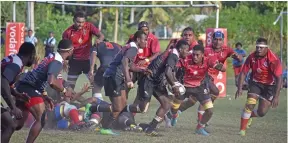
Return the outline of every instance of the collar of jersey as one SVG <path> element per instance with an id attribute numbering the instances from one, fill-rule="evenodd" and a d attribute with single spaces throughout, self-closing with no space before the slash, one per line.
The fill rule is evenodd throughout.
<path id="1" fill-rule="evenodd" d="M 135 42 L 131 42 L 129 43 L 131 47 L 136 47 L 138 50 L 138 48 Z"/>
<path id="2" fill-rule="evenodd" d="M 179 59 L 179 51 L 178 53 L 177 49 L 173 48 L 172 53 L 176 54 Z"/>
<path id="3" fill-rule="evenodd" d="M 59 62 L 63 63 L 63 59 L 61 55 L 57 52 L 55 52 L 55 60 L 59 61 Z"/>

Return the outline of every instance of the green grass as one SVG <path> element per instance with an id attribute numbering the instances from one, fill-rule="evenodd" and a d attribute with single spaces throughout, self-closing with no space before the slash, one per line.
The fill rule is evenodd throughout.
<path id="1" fill-rule="evenodd" d="M 95 132 L 76 132 L 43 130 L 35 142 L 39 143 L 111 143 L 139 143 L 137 142 L 150 143 L 174 142 L 183 143 L 193 142 L 210 143 L 277 143 L 283 143 L 287 141 L 287 90 L 282 90 L 280 97 L 280 102 L 278 108 L 274 109 L 271 109 L 265 117 L 254 119 L 251 128 L 247 130 L 246 136 L 242 137 L 238 135 L 240 120 L 240 113 L 246 101 L 246 91 L 240 99 L 235 100 L 234 97 L 235 92 L 234 79 L 229 79 L 227 87 L 227 97 L 216 100 L 214 107 L 215 107 L 213 116 L 210 123 L 211 136 L 205 137 L 194 134 L 194 130 L 196 126 L 197 109 L 198 105 L 196 105 L 180 115 L 177 126 L 172 128 L 165 128 L 163 123 L 159 130 L 164 136 L 158 138 L 152 137 L 148 137 L 143 133 L 121 132 L 121 135 L 116 137 L 100 135 Z M 137 122 L 150 122 L 155 115 L 156 110 L 159 105 L 153 97 L 149 110 L 146 114 L 137 114 L 136 119 Z M 28 132 L 27 128 L 17 132 L 12 136 L 11 143 L 17 143 L 24 142 Z M 88 82 L 83 74 L 77 83 L 76 90 L 79 91 L 84 82 Z M 132 103 L 135 97 L 136 89 L 134 89 L 130 94 L 128 103 Z M 84 96 L 90 97 L 92 93 L 88 93 Z M 107 102 L 109 98 L 104 97 Z"/>

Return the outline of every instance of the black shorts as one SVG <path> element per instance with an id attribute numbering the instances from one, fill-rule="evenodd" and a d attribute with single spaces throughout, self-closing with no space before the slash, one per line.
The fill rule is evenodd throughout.
<path id="1" fill-rule="evenodd" d="M 144 101 L 150 101 L 152 96 L 156 96 L 154 97 L 165 95 L 169 96 L 167 91 L 166 86 L 164 83 L 157 83 L 151 80 L 146 77 L 143 77 L 142 79 L 138 81 L 138 90 L 137 90 L 139 97 L 138 95 L 139 100 Z"/>
<path id="2" fill-rule="evenodd" d="M 79 75 L 83 73 L 84 74 L 88 74 L 88 73 L 90 69 L 90 60 L 80 60 L 73 59 L 69 60 L 69 66 L 68 75 Z"/>
<path id="3" fill-rule="evenodd" d="M 259 96 L 259 98 L 263 98 L 271 102 L 276 93 L 276 85 L 265 85 L 261 83 L 255 82 L 251 80 L 250 79 L 249 84 L 248 95 L 249 93 L 251 94 L 255 94 Z"/>
<path id="4" fill-rule="evenodd" d="M 198 101 L 202 104 L 203 102 L 204 101 L 208 99 L 211 99 L 211 96 L 210 98 L 209 92 L 205 84 L 201 84 L 200 86 L 196 87 L 184 87 L 186 88 L 186 92 L 184 96 L 187 98 L 190 96 L 195 97 L 197 100 Z"/>
<path id="5" fill-rule="evenodd" d="M 103 75 L 105 71 L 107 68 L 108 67 L 99 67 L 97 70 L 97 71 L 94 77 L 94 82 L 97 86 L 102 87 L 104 86 L 104 79 Z"/>
<path id="6" fill-rule="evenodd" d="M 21 82 L 16 86 L 16 90 L 20 93 L 28 93 L 26 94 L 30 97 L 30 101 L 29 102 L 25 102 L 21 100 L 17 100 L 16 98 L 16 105 L 17 107 L 21 107 L 21 109 L 27 109 L 32 106 L 36 104 L 38 104 L 44 102 L 43 99 L 42 98 L 42 93 L 34 88 L 34 87 L 26 83 L 21 83 Z M 38 99 L 42 99 L 42 100 L 36 100 Z"/>
<path id="7" fill-rule="evenodd" d="M 132 79 L 133 83 L 137 83 L 135 82 L 138 81 L 138 86 L 139 84 L 139 80 L 141 80 L 144 76 L 144 74 L 139 72 L 133 72 L 132 75 Z"/>
<path id="8" fill-rule="evenodd" d="M 104 77 L 104 87 L 105 95 L 111 97 L 116 97 L 121 96 L 121 90 L 126 90 L 126 88 L 125 84 L 124 79 L 119 78 L 114 76 L 110 76 L 108 77 Z"/>

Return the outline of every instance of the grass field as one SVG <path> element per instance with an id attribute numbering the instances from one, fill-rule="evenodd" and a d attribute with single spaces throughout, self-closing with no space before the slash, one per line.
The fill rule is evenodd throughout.
<path id="1" fill-rule="evenodd" d="M 217 100 L 214 107 L 215 107 L 213 116 L 210 122 L 209 128 L 211 132 L 209 138 L 194 134 L 194 130 L 196 127 L 196 120 L 197 114 L 196 110 L 198 105 L 189 109 L 180 116 L 177 126 L 172 128 L 165 128 L 163 123 L 159 130 L 164 136 L 162 137 L 149 137 L 142 133 L 120 132 L 120 136 L 110 136 L 100 135 L 95 132 L 90 131 L 80 132 L 76 132 L 52 130 L 43 130 L 36 141 L 38 143 L 111 143 L 136 143 L 140 142 L 147 143 L 154 143 L 171 142 L 186 143 L 190 142 L 213 143 L 287 143 L 287 89 L 281 91 L 279 108 L 271 109 L 264 118 L 258 118 L 253 120 L 252 127 L 247 132 L 246 136 L 242 137 L 238 135 L 240 120 L 240 113 L 245 103 L 246 96 L 246 92 L 244 92 L 242 97 L 236 101 L 234 98 L 236 88 L 233 86 L 234 80 L 229 78 L 227 88 L 227 97 Z M 158 104 L 154 98 L 147 114 L 139 114 L 135 117 L 137 122 L 145 122 L 147 123 L 151 121 L 155 114 Z M 27 128 L 17 132 L 12 136 L 11 143 L 19 143 L 24 142 L 28 132 Z M 83 75 L 82 75 L 75 89 L 79 91 L 83 83 L 87 81 Z M 129 103 L 133 102 L 136 92 L 135 88 L 130 94 Z M 87 97 L 91 95 L 87 93 Z M 109 101 L 106 97 L 105 100 Z"/>

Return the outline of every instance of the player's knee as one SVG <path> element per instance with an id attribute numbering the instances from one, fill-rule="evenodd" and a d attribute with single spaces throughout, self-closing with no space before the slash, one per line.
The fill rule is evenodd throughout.
<path id="1" fill-rule="evenodd" d="M 206 111 L 204 112 L 210 115 L 214 114 L 213 113 L 212 108 L 213 110 L 213 105 L 212 101 L 209 101 L 203 104 L 203 109 Z"/>
<path id="2" fill-rule="evenodd" d="M 261 110 L 258 109 L 257 113 L 259 117 L 264 117 L 266 115 L 267 111 Z"/>
<path id="3" fill-rule="evenodd" d="M 213 112 L 212 108 L 209 108 L 205 110 L 205 113 L 209 115 L 210 116 L 214 115 L 213 114 Z"/>
<path id="4" fill-rule="evenodd" d="M 176 110 L 179 109 L 179 108 L 181 104 L 177 102 L 171 102 L 171 108 Z"/>
<path id="5" fill-rule="evenodd" d="M 137 108 L 138 111 L 139 109 L 140 113 L 146 113 L 148 109 L 149 105 L 149 101 L 148 103 L 142 103 L 141 105 L 141 103 L 138 105 L 137 106 L 138 110 Z"/>

